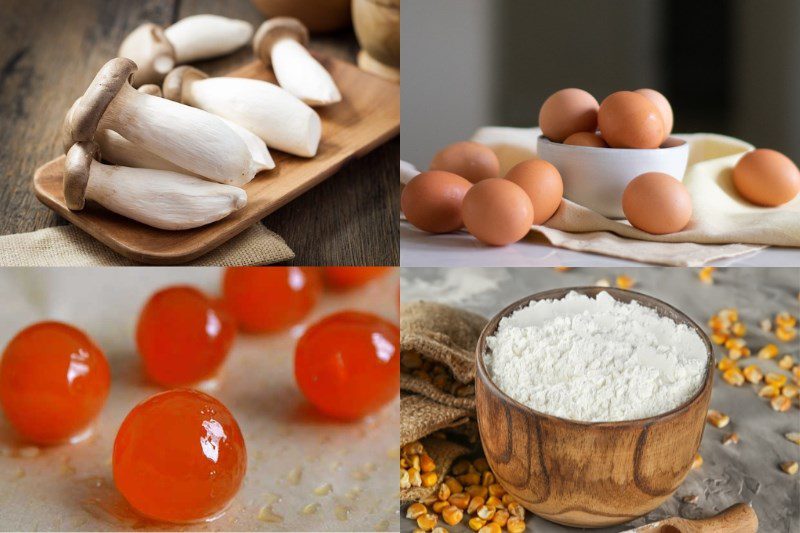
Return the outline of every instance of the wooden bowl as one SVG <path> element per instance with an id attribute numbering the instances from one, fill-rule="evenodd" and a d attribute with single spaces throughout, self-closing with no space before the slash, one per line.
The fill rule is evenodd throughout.
<path id="1" fill-rule="evenodd" d="M 476 395 L 478 425 L 485 455 L 499 482 L 523 506 L 541 517 L 560 524 L 583 527 L 604 527 L 628 522 L 656 508 L 674 492 L 689 472 L 702 438 L 712 386 L 714 364 L 711 344 L 704 332 L 690 318 L 662 301 L 639 293 L 619 289 L 594 287 L 556 289 L 529 296 L 508 306 L 490 321 L 482 332 L 476 348 L 477 364 Z M 570 290 L 593 297 L 603 290 L 621 302 L 634 301 L 695 330 L 707 347 L 708 361 L 704 383 L 696 394 L 684 404 L 668 412 L 649 418 L 628 421 L 597 423 L 577 422 L 541 413 L 519 403 L 498 389 L 489 376 L 483 357 L 486 347 L 485 340 L 495 332 L 501 319 L 535 300 L 563 298 Z"/>
<path id="2" fill-rule="evenodd" d="M 308 27 L 309 31 L 316 33 L 327 32 L 345 28 L 351 26 L 351 19 L 350 0 L 251 0 L 255 7 L 268 18 L 279 16 L 287 16 L 299 19 Z"/>
<path id="3" fill-rule="evenodd" d="M 400 0 L 353 0 L 352 7 L 354 29 L 363 53 L 359 56 L 359 66 L 376 74 L 393 79 L 399 79 L 400 55 Z"/>

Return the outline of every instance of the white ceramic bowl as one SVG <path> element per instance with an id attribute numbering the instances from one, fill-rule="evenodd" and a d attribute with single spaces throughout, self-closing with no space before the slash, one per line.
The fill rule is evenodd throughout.
<path id="1" fill-rule="evenodd" d="M 622 209 L 622 194 L 629 182 L 639 175 L 648 172 L 660 172 L 668 174 L 682 181 L 687 166 L 689 147 L 686 141 L 673 137 L 668 138 L 659 149 L 626 149 L 602 148 L 568 145 L 553 142 L 540 135 L 537 145 L 537 156 L 555 165 L 561 175 L 564 186 L 564 197 L 576 203 L 584 206 L 609 218 L 625 218 Z"/>

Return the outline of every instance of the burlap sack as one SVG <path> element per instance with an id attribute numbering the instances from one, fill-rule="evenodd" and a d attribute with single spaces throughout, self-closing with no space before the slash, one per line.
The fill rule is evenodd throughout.
<path id="1" fill-rule="evenodd" d="M 447 440 L 436 438 L 429 438 L 422 441 L 426 453 L 435 461 L 438 480 L 436 485 L 430 488 L 424 487 L 412 487 L 401 491 L 400 495 L 401 505 L 412 502 L 419 501 L 433 494 L 436 490 L 454 462 L 457 458 L 467 453 L 469 450 L 463 446 Z"/>
<path id="2" fill-rule="evenodd" d="M 414 441 L 419 440 L 439 430 L 455 427 L 468 421 L 471 411 L 461 408 L 443 405 L 421 395 L 406 395 L 401 397 L 400 410 L 400 442 L 401 446 Z"/>
<path id="3" fill-rule="evenodd" d="M 415 377 L 405 373 L 401 373 L 400 384 L 401 390 L 417 393 L 447 406 L 455 407 L 469 411 L 470 415 L 474 416 L 475 408 L 475 400 L 474 395 L 467 397 L 456 397 L 441 390 L 429 382 Z"/>

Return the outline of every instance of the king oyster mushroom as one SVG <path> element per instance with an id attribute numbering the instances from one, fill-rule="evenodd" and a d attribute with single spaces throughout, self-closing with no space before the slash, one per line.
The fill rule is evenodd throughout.
<path id="1" fill-rule="evenodd" d="M 129 141 L 115 131 L 106 129 L 97 131 L 94 140 L 99 145 L 100 151 L 104 160 L 111 163 L 136 168 L 147 168 L 171 171 L 201 177 L 166 160 L 144 149 Z M 259 165 L 257 171 L 275 169 L 275 164 L 263 140 L 248 130 L 226 119 L 220 117 L 247 145 L 253 159 Z M 138 91 L 158 97 L 162 96 L 161 88 L 152 84 L 147 84 L 139 87 Z M 67 139 L 68 144 L 71 139 Z"/>
<path id="2" fill-rule="evenodd" d="M 184 66 L 175 69 L 168 74 L 163 83 L 163 90 L 165 98 L 190 105 L 228 119 L 253 132 L 266 142 L 267 146 L 303 157 L 313 157 L 317 151 L 321 135 L 321 121 L 319 116 L 312 108 L 285 90 L 269 82 L 253 79 L 226 77 L 209 78 L 206 74 L 192 67 Z"/>
<path id="3" fill-rule="evenodd" d="M 187 17 L 166 28 L 150 22 L 142 24 L 130 33 L 121 44 L 117 55 L 133 60 L 139 67 L 131 81 L 134 87 L 144 84 L 161 82 L 166 74 L 176 65 L 227 54 L 245 45 L 253 36 L 253 26 L 248 22 L 215 15 L 204 14 Z"/>
<path id="4" fill-rule="evenodd" d="M 333 104 L 341 101 L 341 94 L 329 73 L 309 52 L 306 47 L 309 41 L 309 30 L 297 19 L 289 17 L 277 17 L 264 21 L 256 33 L 253 42 L 253 48 L 256 56 L 268 67 L 272 66 L 274 72 L 280 86 L 311 106 L 321 106 Z"/>
<path id="5" fill-rule="evenodd" d="M 247 195 L 241 188 L 211 182 L 176 172 L 105 165 L 96 160 L 99 156 L 97 144 L 92 142 L 76 142 L 67 153 L 63 183 L 65 200 L 68 208 L 75 211 L 84 209 L 86 199 L 95 201 L 109 210 L 142 223 L 165 230 L 180 230 L 198 227 L 217 221 L 246 205 Z"/>
<path id="6" fill-rule="evenodd" d="M 217 182 L 241 186 L 250 181 L 263 165 L 254 160 L 244 140 L 219 117 L 198 109 L 178 104 L 169 100 L 136 91 L 127 81 L 136 68 L 135 63 L 128 58 L 115 58 L 104 65 L 85 92 L 67 112 L 63 128 L 65 151 L 75 142 L 93 140 L 97 130 L 110 129 L 142 148 L 186 170 Z"/>

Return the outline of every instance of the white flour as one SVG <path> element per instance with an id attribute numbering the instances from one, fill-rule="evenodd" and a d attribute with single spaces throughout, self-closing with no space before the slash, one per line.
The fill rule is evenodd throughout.
<path id="1" fill-rule="evenodd" d="M 688 400 L 700 387 L 704 379 L 707 357 L 705 344 L 695 331 L 634 302 L 627 304 L 615 300 L 606 292 L 599 293 L 595 299 L 571 291 L 563 300 L 539 300 L 501 320 L 495 334 L 487 339 L 486 363 L 493 382 L 510 397 L 540 412 L 572 420 L 590 422 L 630 420 L 649 417 L 671 410 Z"/>

